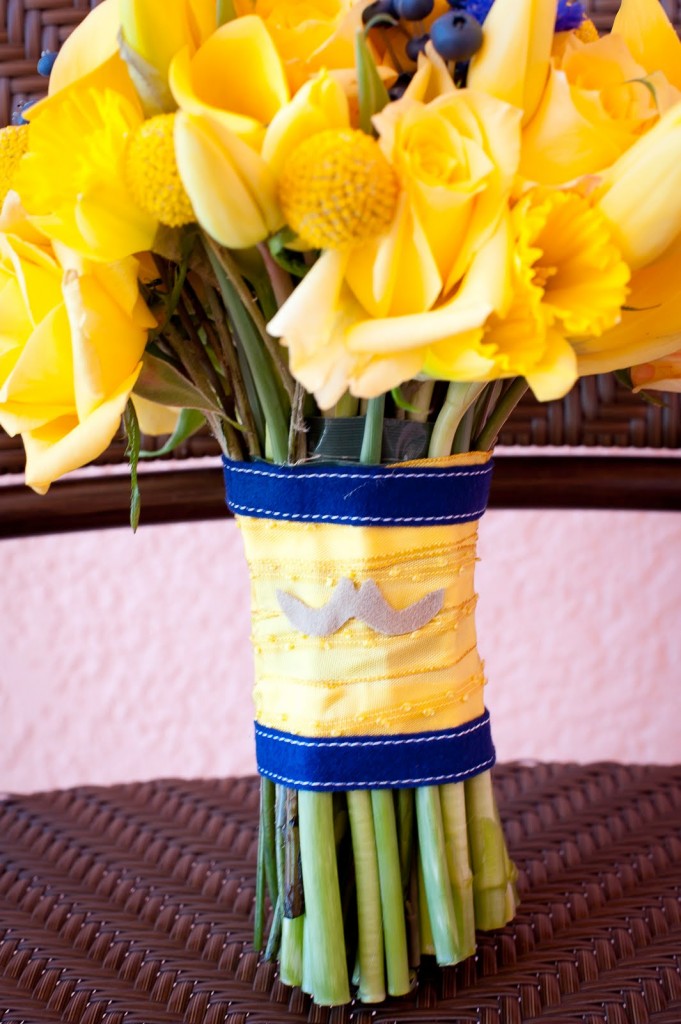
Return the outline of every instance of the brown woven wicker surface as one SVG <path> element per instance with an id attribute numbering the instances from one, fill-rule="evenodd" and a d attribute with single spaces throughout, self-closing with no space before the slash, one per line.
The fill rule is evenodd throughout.
<path id="1" fill-rule="evenodd" d="M 0 1023 L 9 1024 L 68 1021 L 72 1024 L 230 1024 L 290 1022 L 435 1022 L 496 1024 L 677 1024 L 681 1021 L 681 768 L 598 765 L 505 766 L 497 769 L 497 782 L 509 843 L 520 870 L 521 907 L 516 921 L 499 933 L 480 936 L 477 957 L 454 969 L 424 968 L 417 993 L 373 1009 L 357 1006 L 327 1010 L 312 1006 L 308 997 L 279 983 L 273 965 L 260 962 L 250 946 L 255 868 L 257 784 L 254 779 L 192 782 L 168 780 L 108 788 L 86 788 L 10 798 L 0 806 Z"/>

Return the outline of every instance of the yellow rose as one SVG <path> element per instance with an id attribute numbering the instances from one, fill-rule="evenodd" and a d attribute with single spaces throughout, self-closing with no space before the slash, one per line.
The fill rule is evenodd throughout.
<path id="1" fill-rule="evenodd" d="M 268 326 L 289 347 L 292 371 L 326 409 L 348 388 L 361 398 L 376 395 L 416 374 L 440 343 L 448 343 L 452 352 L 472 351 L 469 362 L 476 362 L 476 344 L 489 313 L 508 304 L 508 275 L 511 252 L 507 209 L 519 154 L 521 111 L 483 93 L 454 89 L 424 104 L 418 97 L 430 94 L 433 79 L 440 78 L 436 62 L 425 59 L 404 99 L 387 107 L 374 120 L 384 164 L 367 152 L 373 170 L 364 177 L 352 153 L 357 152 L 346 132 L 339 131 L 336 150 L 331 149 L 332 175 L 323 167 L 315 184 L 313 154 L 307 192 L 297 198 L 301 222 L 305 221 L 305 206 L 323 211 L 326 205 L 339 226 L 353 231 L 345 243 L 325 252 Z M 389 220 L 374 237 L 363 237 L 355 216 L 357 208 L 366 211 L 361 222 L 381 224 L 386 211 L 386 190 L 392 189 L 392 176 L 398 181 L 397 193 Z M 330 180 L 340 183 L 340 191 L 323 199 Z M 327 145 L 328 133 L 322 133 L 320 147 Z"/>
<path id="2" fill-rule="evenodd" d="M 107 447 L 119 426 L 122 413 L 138 375 L 149 328 L 155 323 L 139 294 L 136 261 L 131 258 L 112 265 L 89 263 L 58 245 L 56 252 L 45 238 L 40 237 L 11 200 L 6 203 L 0 223 L 0 320 L 3 345 L 0 361 L 0 423 L 9 434 L 22 433 L 27 455 L 26 482 L 41 494 L 59 476 L 92 460 Z"/>
<path id="3" fill-rule="evenodd" d="M 564 183 L 605 170 L 667 111 L 681 100 L 681 74 L 671 79 L 668 74 L 671 61 L 661 57 L 648 35 L 649 46 L 637 45 L 630 33 L 620 34 L 616 24 L 611 34 L 586 43 L 572 32 L 555 60 L 541 103 L 524 131 L 520 173 L 530 181 L 554 185 Z M 654 19 L 657 34 L 665 34 L 664 25 L 671 30 L 674 40 L 667 48 L 676 48 L 676 67 L 681 66 L 681 45 L 657 0 L 649 1 L 661 14 Z M 648 0 L 631 0 L 630 6 L 649 7 Z"/>

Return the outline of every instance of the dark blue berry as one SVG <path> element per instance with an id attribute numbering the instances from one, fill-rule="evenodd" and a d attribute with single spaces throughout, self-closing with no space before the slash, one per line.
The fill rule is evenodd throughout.
<path id="1" fill-rule="evenodd" d="M 432 12 L 434 5 L 434 0 L 395 0 L 395 4 L 399 17 L 408 21 L 417 21 L 428 17 Z"/>
<path id="2" fill-rule="evenodd" d="M 20 126 L 30 123 L 23 117 L 23 113 L 37 102 L 39 101 L 35 98 L 25 102 L 25 103 L 18 105 L 16 109 L 12 112 L 11 122 L 13 126 Z"/>
<path id="3" fill-rule="evenodd" d="M 429 34 L 425 34 L 418 37 L 414 37 L 409 40 L 406 45 L 405 50 L 407 57 L 412 61 L 416 62 L 420 53 L 424 52 L 426 45 L 430 38 Z"/>
<path id="4" fill-rule="evenodd" d="M 469 60 L 481 47 L 483 40 L 483 34 L 481 25 L 473 16 L 464 11 L 458 10 L 453 10 L 434 21 L 430 31 L 432 43 L 439 54 L 444 60 L 457 62 Z"/>
<path id="5" fill-rule="evenodd" d="M 49 77 L 53 67 L 57 55 L 57 51 L 43 51 L 38 61 L 37 70 L 39 74 L 45 77 Z"/>
<path id="6" fill-rule="evenodd" d="M 382 15 L 398 20 L 398 16 L 396 7 L 395 0 L 375 0 L 377 1 L 368 5 L 362 13 L 362 21 L 365 26 L 375 18 Z"/>
<path id="7" fill-rule="evenodd" d="M 412 80 L 413 75 L 409 73 L 401 73 L 398 77 L 388 91 L 389 96 L 391 100 L 397 100 L 401 98 Z"/>

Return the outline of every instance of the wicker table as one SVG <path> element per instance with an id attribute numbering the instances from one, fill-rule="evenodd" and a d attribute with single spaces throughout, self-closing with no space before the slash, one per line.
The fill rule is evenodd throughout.
<path id="1" fill-rule="evenodd" d="M 681 1024 L 681 768 L 601 765 L 509 765 L 496 770 L 509 844 L 520 869 L 521 909 L 514 924 L 497 933 L 480 936 L 477 956 L 454 969 L 424 968 L 417 992 L 373 1010 L 359 1005 L 329 1011 L 312 1006 L 308 997 L 279 983 L 273 965 L 260 962 L 250 946 L 256 843 L 257 783 L 255 779 L 203 781 L 165 780 L 106 788 L 92 787 L 8 798 L 0 804 L 0 1022 L 10 1024 L 66 1021 L 81 1024 L 246 1024 L 310 1021 L 330 1024 L 409 1021 L 494 1024 L 574 1024 Z"/>

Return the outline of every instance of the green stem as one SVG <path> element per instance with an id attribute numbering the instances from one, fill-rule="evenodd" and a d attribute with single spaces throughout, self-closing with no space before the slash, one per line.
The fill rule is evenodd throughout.
<path id="1" fill-rule="evenodd" d="M 280 978 L 283 983 L 292 987 L 301 986 L 303 981 L 303 955 L 304 925 L 305 919 L 304 914 L 293 918 L 284 916 L 282 920 L 282 935 L 279 967 L 280 971 Z"/>
<path id="2" fill-rule="evenodd" d="M 491 450 L 501 429 L 529 387 L 523 377 L 517 377 L 498 402 L 492 411 L 483 429 L 474 442 L 475 449 L 480 451 Z"/>
<path id="3" fill-rule="evenodd" d="M 259 827 L 258 834 L 258 842 L 256 876 L 255 912 L 254 929 L 254 947 L 257 952 L 262 951 L 265 917 L 265 847 L 263 830 Z"/>
<path id="4" fill-rule="evenodd" d="M 282 900 L 281 897 L 277 899 L 274 909 L 272 923 L 264 956 L 265 960 L 271 960 L 276 958 L 279 951 L 281 939 L 283 913 L 282 910 Z"/>
<path id="5" fill-rule="evenodd" d="M 508 889 L 515 881 L 513 865 L 508 856 L 493 789 L 491 771 L 485 771 L 465 781 L 466 812 L 469 826 L 470 851 L 473 874 L 473 886 L 476 926 L 484 930 L 491 930 L 503 927 L 508 921 Z"/>
<path id="6" fill-rule="evenodd" d="M 279 895 L 277 879 L 276 850 L 275 809 L 275 785 L 271 780 L 261 777 L 261 820 L 260 825 L 264 840 L 265 871 L 270 898 L 272 905 L 276 906 Z"/>
<path id="7" fill-rule="evenodd" d="M 349 1002 L 350 996 L 334 834 L 333 800 L 331 793 L 317 793 L 301 790 L 299 794 L 299 821 L 303 882 L 306 908 L 304 943 L 304 975 L 315 1002 L 326 1006 L 341 1005 Z"/>
<path id="8" fill-rule="evenodd" d="M 410 983 L 403 895 L 394 805 L 392 790 L 371 790 L 371 797 L 377 852 L 386 964 L 387 986 L 390 995 L 403 995 L 409 991 Z"/>
<path id="9" fill-rule="evenodd" d="M 417 860 L 418 904 L 420 943 L 422 953 L 429 955 L 435 955 L 435 947 L 434 945 L 423 870 L 423 862 L 422 851 L 419 849 Z"/>
<path id="10" fill-rule="evenodd" d="M 348 791 L 347 797 L 351 831 L 357 893 L 358 935 L 359 999 L 365 1003 L 378 1003 L 385 999 L 383 928 L 380 897 L 379 874 L 371 795 L 368 791 Z"/>
<path id="11" fill-rule="evenodd" d="M 368 403 L 360 459 L 361 464 L 380 464 L 381 459 L 385 398 L 385 394 L 376 398 L 370 399 Z"/>
<path id="12" fill-rule="evenodd" d="M 443 826 L 438 787 L 424 786 L 416 789 L 416 808 L 423 877 L 435 952 L 438 964 L 442 965 L 455 964 L 460 960 L 454 908 L 447 867 Z"/>
<path id="13" fill-rule="evenodd" d="M 476 944 L 475 935 L 475 912 L 473 896 L 473 875 L 471 869 L 469 855 L 469 839 L 466 818 L 465 788 L 463 782 L 440 786 L 440 794 L 447 863 L 451 887 L 461 960 L 475 953 Z"/>
<path id="14" fill-rule="evenodd" d="M 263 325 L 261 329 L 254 310 L 254 303 L 247 289 L 242 293 L 245 287 L 241 278 L 239 287 L 225 269 L 225 258 L 214 244 L 208 244 L 206 249 L 211 265 L 216 276 L 222 297 L 234 327 L 235 333 L 249 367 L 265 417 L 274 461 L 282 464 L 287 461 L 288 445 L 288 410 L 284 410 L 275 375 L 272 371 L 272 361 L 276 370 L 281 374 L 280 357 L 272 359 L 272 338 L 266 346 L 262 336 L 267 336 Z M 289 376 L 288 369 L 284 367 L 286 375 L 281 377 L 284 382 Z"/>
<path id="15" fill-rule="evenodd" d="M 410 789 L 399 789 L 397 793 L 398 815 L 398 833 L 401 876 L 403 890 L 406 895 L 411 870 L 414 834 L 414 791 Z"/>
<path id="16" fill-rule="evenodd" d="M 484 384 L 470 384 L 451 382 L 448 388 L 446 399 L 435 422 L 429 448 L 429 458 L 449 455 L 452 451 L 455 435 L 460 422 L 467 410 L 476 400 L 484 388 Z"/>

